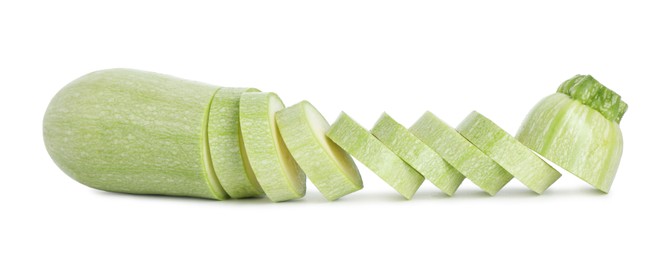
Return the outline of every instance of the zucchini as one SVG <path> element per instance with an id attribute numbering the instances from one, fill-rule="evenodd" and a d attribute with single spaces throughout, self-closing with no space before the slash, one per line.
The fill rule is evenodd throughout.
<path id="1" fill-rule="evenodd" d="M 585 181 L 600 191 L 607 193 L 611 187 L 619 165 L 623 149 L 623 137 L 619 124 L 628 107 L 619 95 L 606 87 L 589 75 L 578 75 L 561 84 L 557 92 L 543 99 L 533 107 L 524 120 L 516 135 L 518 140 L 547 159 L 551 161 Z"/>
<path id="2" fill-rule="evenodd" d="M 48 106 L 43 121 L 43 132 L 46 148 L 54 162 L 67 174 L 80 183 L 100 190 L 139 194 L 150 194 L 197 197 L 222 200 L 228 197 L 217 179 L 210 160 L 207 138 L 208 111 L 212 99 L 219 87 L 150 72 L 126 69 L 111 69 L 90 73 L 70 83 L 57 93 Z"/>

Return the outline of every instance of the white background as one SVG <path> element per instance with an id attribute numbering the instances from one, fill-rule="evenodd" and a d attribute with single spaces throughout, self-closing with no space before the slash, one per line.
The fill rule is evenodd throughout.
<path id="1" fill-rule="evenodd" d="M 550 4 L 537 4 L 532 1 L 403 1 L 244 1 L 236 3 L 141 1 L 1 1 L 0 6 L 0 153 L 0 259 L 66 259 L 245 259 L 250 258 L 281 259 L 426 258 L 437 259 L 479 258 L 496 259 L 609 259 L 664 259 L 664 184 L 664 95 L 666 64 L 666 9 L 656 2 L 628 1 L 622 4 L 609 1 L 554 1 Z M 41 134 L 42 115 L 51 97 L 66 83 L 93 70 L 128 66 L 226 86 L 253 87 L 278 93 L 288 105 L 307 98 L 332 122 L 343 109 L 368 129 L 384 110 L 407 126 L 429 109 L 453 126 L 476 109 L 513 134 L 536 101 L 554 92 L 559 84 L 575 74 L 591 74 L 624 97 L 630 108 L 621 124 L 625 141 L 624 156 L 611 192 L 604 196 L 567 172 L 541 197 L 514 180 L 495 197 L 488 197 L 467 180 L 454 197 L 448 198 L 427 181 L 411 201 L 406 201 L 370 171 L 361 166 L 365 188 L 338 201 L 326 202 L 311 183 L 304 199 L 276 204 L 264 199 L 219 202 L 210 200 L 115 194 L 93 190 L 75 182 L 57 168 L 44 149 Z"/>

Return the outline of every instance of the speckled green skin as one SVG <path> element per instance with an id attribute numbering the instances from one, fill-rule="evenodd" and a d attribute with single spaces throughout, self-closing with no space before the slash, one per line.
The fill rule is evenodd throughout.
<path id="1" fill-rule="evenodd" d="M 415 170 L 394 153 L 373 135 L 357 123 L 345 113 L 343 112 L 333 124 L 327 134 L 330 139 L 361 162 L 396 190 L 406 199 L 411 199 L 424 180 L 424 177 Z"/>
<path id="2" fill-rule="evenodd" d="M 621 100 L 621 96 L 606 87 L 600 83 L 590 75 L 577 75 L 562 83 L 556 93 L 561 93 L 569 96 L 573 99 L 596 110 L 609 120 L 619 124 L 628 107 L 628 106 L 625 102 Z"/>
<path id="3" fill-rule="evenodd" d="M 562 176 L 558 172 L 512 136 L 486 117 L 475 111 L 473 111 L 461 122 L 457 128 L 460 134 L 476 146 L 526 186 L 536 193 L 541 194 L 557 180 Z"/>
<path id="4" fill-rule="evenodd" d="M 432 149 L 415 136 L 406 128 L 400 124 L 387 114 L 383 113 L 370 132 L 406 162 L 447 195 L 452 196 L 465 178 L 465 177 L 452 166 L 445 161 Z"/>
<path id="5" fill-rule="evenodd" d="M 609 191 L 617 171 L 622 154 L 623 146 L 623 138 L 619 125 L 614 121 L 609 120 L 596 110 L 564 94 L 556 93 L 545 98 L 535 105 L 526 117 L 515 137 L 522 143 L 551 161 L 582 179 L 601 191 L 605 192 Z"/>
<path id="6" fill-rule="evenodd" d="M 326 132 L 330 127 L 322 115 L 308 101 L 303 101 L 292 106 L 279 111 L 276 117 L 280 133 L 287 147 L 300 167 L 325 198 L 331 201 L 361 189 L 363 184 L 360 174 L 352 158 L 336 144 L 326 137 Z"/>
<path id="7" fill-rule="evenodd" d="M 450 164 L 466 177 L 490 195 L 494 195 L 512 179 L 512 175 L 507 172 L 499 165 L 465 138 L 453 128 L 449 126 L 430 112 L 426 112 L 409 130 L 416 136 L 435 151 Z"/>
<path id="8" fill-rule="evenodd" d="M 218 87 L 159 74 L 127 69 L 112 69 L 90 73 L 68 84 L 51 101 L 43 119 L 43 132 L 45 145 L 54 162 L 69 176 L 81 183 L 94 188 L 108 191 L 141 194 L 154 194 L 197 197 L 223 200 L 227 196 L 217 181 L 207 156 L 206 125 L 209 105 Z"/>
<path id="9" fill-rule="evenodd" d="M 264 194 L 247 159 L 240 128 L 239 108 L 241 94 L 245 92 L 257 92 L 257 89 L 239 88 L 222 88 L 216 94 L 213 99 L 209 116 L 208 131 L 208 138 L 212 162 L 217 176 L 220 183 L 226 192 L 233 198 L 238 198 L 255 197 Z"/>
<path id="10" fill-rule="evenodd" d="M 276 94 L 259 92 L 246 92 L 241 95 L 240 104 L 240 118 L 241 130 L 248 159 L 258 181 L 268 198 L 275 202 L 285 201 L 303 197 L 306 191 L 306 177 L 289 153 L 282 139 L 275 120 L 275 113 L 285 107 Z"/>

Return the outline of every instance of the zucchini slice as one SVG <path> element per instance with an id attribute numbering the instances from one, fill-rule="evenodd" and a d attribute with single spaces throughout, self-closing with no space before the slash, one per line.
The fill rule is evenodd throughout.
<path id="1" fill-rule="evenodd" d="M 324 117 L 307 100 L 277 112 L 277 123 L 284 142 L 298 164 L 310 180 L 327 200 L 335 200 L 343 196 L 361 189 L 363 184 L 360 174 L 352 158 L 343 150 L 326 136 L 326 132 L 330 127 Z"/>
<path id="2" fill-rule="evenodd" d="M 286 147 L 280 135 L 275 118 L 275 113 L 285 107 L 280 99 L 275 93 L 253 92 L 245 92 L 241 95 L 240 104 L 240 119 L 241 129 L 248 160 L 262 189 L 270 200 L 277 202 L 300 198 L 305 195 L 306 187 L 306 177 L 296 163 Z"/>
<path id="3" fill-rule="evenodd" d="M 394 153 L 380 141 L 345 113 L 343 111 L 338 118 L 333 124 L 326 135 L 334 142 L 361 162 L 392 187 L 406 199 L 411 199 L 420 186 L 425 178 Z"/>

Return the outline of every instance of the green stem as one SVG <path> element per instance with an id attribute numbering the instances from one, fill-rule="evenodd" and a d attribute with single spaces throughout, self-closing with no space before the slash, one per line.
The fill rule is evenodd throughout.
<path id="1" fill-rule="evenodd" d="M 556 92 L 567 95 L 573 99 L 596 110 L 609 120 L 619 124 L 628 107 L 626 103 L 621 100 L 621 96 L 600 83 L 590 75 L 577 75 L 562 83 Z"/>

